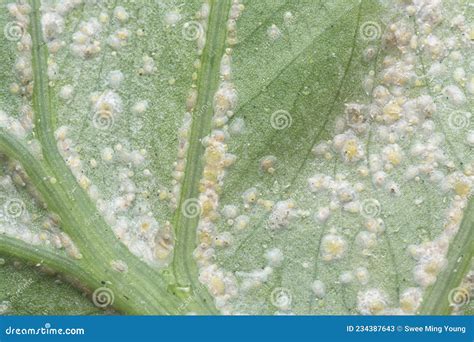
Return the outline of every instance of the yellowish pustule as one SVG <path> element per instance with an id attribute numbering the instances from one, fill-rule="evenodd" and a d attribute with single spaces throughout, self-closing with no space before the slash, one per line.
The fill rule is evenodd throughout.
<path id="1" fill-rule="evenodd" d="M 435 261 L 430 261 L 432 262 L 427 263 L 425 267 L 425 272 L 430 273 L 428 274 L 436 275 L 440 270 L 442 266 L 439 262 Z"/>
<path id="2" fill-rule="evenodd" d="M 208 200 L 207 200 L 202 203 L 202 212 L 203 216 L 208 216 L 209 214 L 214 208 L 212 201 Z"/>
<path id="3" fill-rule="evenodd" d="M 379 313 L 385 309 L 385 305 L 383 301 L 381 300 L 376 300 L 372 302 L 369 307 L 371 312 L 374 314 L 375 314 Z"/>
<path id="4" fill-rule="evenodd" d="M 155 248 L 155 258 L 162 260 L 166 259 L 169 255 L 170 254 L 170 250 L 167 249 L 160 246 L 157 248 Z"/>
<path id="5" fill-rule="evenodd" d="M 404 298 L 400 300 L 400 308 L 405 312 L 414 312 L 417 306 L 414 300 L 410 298 Z"/>
<path id="6" fill-rule="evenodd" d="M 401 160 L 401 154 L 395 151 L 391 151 L 388 155 L 388 159 L 392 165 L 396 166 L 400 164 Z"/>
<path id="7" fill-rule="evenodd" d="M 354 140 L 350 140 L 345 144 L 344 149 L 344 154 L 347 158 L 350 162 L 351 161 L 357 156 L 358 152 L 358 146 L 356 141 Z"/>
<path id="8" fill-rule="evenodd" d="M 401 107 L 396 103 L 390 102 L 392 103 L 387 104 L 383 109 L 384 114 L 393 122 L 399 120 L 400 118 L 401 111 Z"/>
<path id="9" fill-rule="evenodd" d="M 203 175 L 204 179 L 205 179 L 212 182 L 216 182 L 217 180 L 218 174 L 216 169 L 205 168 L 203 172 Z"/>
<path id="10" fill-rule="evenodd" d="M 142 232 L 145 232 L 149 230 L 150 226 L 149 222 L 145 222 L 141 224 L 140 227 Z"/>
<path id="11" fill-rule="evenodd" d="M 159 199 L 162 200 L 166 200 L 168 197 L 168 195 L 166 191 L 160 191 L 159 194 Z"/>
<path id="12" fill-rule="evenodd" d="M 343 252 L 343 245 L 338 241 L 332 241 L 328 243 L 326 247 L 326 251 L 330 254 L 335 255 L 337 255 Z"/>
<path id="13" fill-rule="evenodd" d="M 250 203 L 251 203 L 255 202 L 257 198 L 256 193 L 252 192 L 253 193 L 249 193 L 246 197 L 245 200 Z"/>
<path id="14" fill-rule="evenodd" d="M 210 281 L 210 285 L 212 292 L 216 295 L 223 295 L 225 292 L 225 285 L 223 281 L 218 277 L 217 276 L 213 276 Z"/>
<path id="15" fill-rule="evenodd" d="M 198 235 L 199 241 L 202 243 L 206 243 L 204 244 L 210 245 L 212 241 L 212 238 L 209 233 L 204 231 L 200 231 Z"/>
<path id="16" fill-rule="evenodd" d="M 214 148 L 212 147 L 210 147 L 206 152 L 205 159 L 206 157 L 206 162 L 210 164 L 217 164 L 222 158 L 222 153 L 221 153 Z"/>
<path id="17" fill-rule="evenodd" d="M 457 181 L 454 185 L 454 190 L 456 194 L 462 197 L 467 197 L 470 193 L 471 190 L 470 185 L 465 182 L 461 181 Z"/>

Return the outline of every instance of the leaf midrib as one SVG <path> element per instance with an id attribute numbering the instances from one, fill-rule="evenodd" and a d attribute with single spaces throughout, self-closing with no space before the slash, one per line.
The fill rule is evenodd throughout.
<path id="1" fill-rule="evenodd" d="M 203 169 L 202 157 L 205 149 L 200 140 L 211 132 L 211 124 L 213 113 L 213 97 L 219 85 L 219 77 L 220 61 L 226 49 L 227 21 L 231 4 L 231 0 L 216 0 L 210 2 L 210 11 L 206 33 L 206 44 L 201 56 L 201 67 L 198 74 L 197 90 L 198 94 L 196 106 L 192 114 L 193 116 L 189 140 L 186 163 L 179 201 L 173 220 L 173 225 L 176 237 L 176 242 L 173 263 L 174 274 L 178 285 L 191 286 L 196 297 L 196 301 L 208 308 L 211 312 L 215 312 L 212 297 L 199 283 L 197 267 L 193 257 L 193 252 L 196 246 L 196 233 L 199 217 L 193 218 L 187 218 L 182 213 L 182 207 L 185 200 L 198 197 L 199 193 L 198 188 Z"/>

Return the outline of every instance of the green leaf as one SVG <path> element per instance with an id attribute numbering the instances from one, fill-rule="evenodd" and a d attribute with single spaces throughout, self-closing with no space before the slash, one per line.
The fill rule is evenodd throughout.
<path id="1" fill-rule="evenodd" d="M 470 296 L 469 281 L 460 284 L 473 264 L 472 205 L 474 131 L 470 118 L 474 88 L 472 70 L 472 8 L 467 1 L 432 2 L 397 5 L 373 0 L 335 1 L 156 1 L 91 2 L 34 0 L 27 4 L 2 3 L 8 10 L 0 12 L 0 26 L 4 27 L 0 73 L 0 134 L 2 209 L 0 228 L 0 254 L 56 270 L 81 290 L 57 284 L 31 266 L 18 270 L 9 264 L 0 268 L 2 299 L 8 302 L 19 278 L 34 279 L 23 295 L 10 300 L 9 314 L 34 313 L 97 314 L 96 307 L 114 309 L 127 314 L 444 314 L 465 309 Z M 41 307 L 32 305 L 54 292 L 59 301 L 45 299 Z M 80 303 L 78 310 L 66 304 Z"/>

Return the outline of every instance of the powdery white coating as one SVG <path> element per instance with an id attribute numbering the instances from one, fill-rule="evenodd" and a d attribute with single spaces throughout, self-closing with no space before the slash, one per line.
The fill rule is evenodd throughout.
<path id="1" fill-rule="evenodd" d="M 100 37 L 99 37 L 102 30 L 102 26 L 96 18 L 91 18 L 87 21 L 82 21 L 79 25 L 79 30 L 73 34 L 72 38 L 73 42 L 71 45 L 71 49 L 73 53 L 80 57 L 85 58 L 90 58 L 96 56 L 101 50 Z"/>
<path id="2" fill-rule="evenodd" d="M 141 114 L 145 113 L 149 106 L 149 104 L 147 100 L 141 100 L 134 104 L 134 105 L 132 108 L 132 112 L 136 114 Z"/>
<path id="3" fill-rule="evenodd" d="M 110 263 L 111 266 L 113 270 L 121 273 L 125 273 L 128 272 L 128 265 L 122 260 L 112 260 Z"/>
<path id="4" fill-rule="evenodd" d="M 270 249 L 265 252 L 265 257 L 267 260 L 269 265 L 273 267 L 277 267 L 281 266 L 282 262 L 283 262 L 284 258 L 283 254 L 281 250 L 277 248 L 272 248 L 274 249 Z"/>
<path id="5" fill-rule="evenodd" d="M 365 231 L 361 231 L 357 234 L 356 238 L 356 242 L 360 247 L 364 249 L 368 249 L 373 247 L 375 246 L 377 242 L 377 238 L 376 234 L 371 232 Z"/>
<path id="6" fill-rule="evenodd" d="M 124 77 L 123 73 L 119 70 L 112 70 L 114 71 L 110 71 L 108 77 L 108 82 L 109 86 L 115 89 L 119 88 L 124 78 Z"/>
<path id="7" fill-rule="evenodd" d="M 230 219 L 236 218 L 239 212 L 238 209 L 238 207 L 234 205 L 225 205 L 222 210 L 222 214 L 225 218 Z"/>
<path id="8" fill-rule="evenodd" d="M 245 207 L 248 207 L 256 202 L 258 197 L 258 192 L 256 188 L 249 188 L 251 189 L 247 189 L 242 195 L 242 197 Z"/>
<path id="9" fill-rule="evenodd" d="M 359 291 L 357 297 L 357 309 L 361 315 L 375 315 L 383 313 L 387 306 L 387 301 L 388 303 L 387 297 L 385 293 L 378 289 L 367 289 L 369 290 Z"/>
<path id="10" fill-rule="evenodd" d="M 155 62 L 153 58 L 147 55 L 144 55 L 142 58 L 143 64 L 141 69 L 139 70 L 140 72 L 141 73 L 145 75 L 150 75 L 154 73 L 157 69 L 155 65 Z"/>
<path id="11" fill-rule="evenodd" d="M 64 20 L 62 16 L 54 12 L 47 12 L 42 15 L 41 20 L 43 37 L 46 42 L 50 41 L 54 39 L 63 32 L 64 28 Z"/>
<path id="12" fill-rule="evenodd" d="M 241 288 L 244 292 L 254 288 L 259 287 L 264 283 L 268 281 L 270 277 L 273 273 L 273 267 L 267 266 L 262 269 L 258 269 L 248 272 L 236 272 L 236 276 L 243 278 L 241 285 Z"/>
<path id="13" fill-rule="evenodd" d="M 72 99 L 74 88 L 73 86 L 68 84 L 69 85 L 65 85 L 62 87 L 61 88 L 59 92 L 59 96 L 61 99 L 66 101 Z"/>
<path id="14" fill-rule="evenodd" d="M 165 14 L 164 20 L 167 25 L 174 26 L 182 19 L 182 17 L 178 10 L 171 10 Z"/>
<path id="15" fill-rule="evenodd" d="M 107 162 L 111 162 L 113 159 L 114 155 L 114 151 L 113 149 L 109 147 L 106 147 L 102 149 L 101 153 L 101 157 L 103 161 Z"/>
<path id="16" fill-rule="evenodd" d="M 115 92 L 111 90 L 107 90 L 100 94 L 96 93 L 92 95 L 92 100 L 93 108 L 94 112 L 99 113 L 105 112 L 110 114 L 113 116 L 121 113 L 123 109 L 122 106 L 122 100 L 120 96 Z"/>
<path id="17" fill-rule="evenodd" d="M 240 118 L 236 118 L 231 124 L 229 130 L 231 134 L 238 135 L 243 134 L 245 130 L 245 123 L 244 119 Z"/>
<path id="18" fill-rule="evenodd" d="M 346 285 L 349 284 L 354 281 L 354 276 L 353 272 L 349 271 L 344 271 L 346 272 L 341 273 L 339 277 L 339 280 L 341 283 Z"/>
<path id="19" fill-rule="evenodd" d="M 324 283 L 320 280 L 316 280 L 311 284 L 311 288 L 313 292 L 317 298 L 324 298 L 326 294 L 326 287 Z"/>
<path id="20" fill-rule="evenodd" d="M 322 238 L 321 243 L 321 256 L 324 261 L 330 261 L 340 259 L 343 257 L 347 249 L 347 243 L 345 239 L 338 235 L 334 234 L 327 234 Z"/>
<path id="21" fill-rule="evenodd" d="M 267 30 L 267 36 L 272 40 L 276 40 L 282 36 L 282 33 L 280 29 L 274 24 L 272 24 Z"/>
<path id="22" fill-rule="evenodd" d="M 114 10 L 114 17 L 119 21 L 123 23 L 124 22 L 128 21 L 129 17 L 129 14 L 124 7 L 120 6 L 117 6 Z"/>
<path id="23" fill-rule="evenodd" d="M 415 287 L 405 289 L 400 296 L 400 307 L 404 313 L 409 314 L 415 314 L 418 308 L 422 301 L 423 297 L 423 292 L 421 288 Z"/>
<path id="24" fill-rule="evenodd" d="M 369 274 L 368 270 L 364 267 L 358 267 L 354 270 L 353 274 L 358 281 L 361 285 L 367 285 L 369 281 Z"/>
<path id="25" fill-rule="evenodd" d="M 330 208 L 326 207 L 322 207 L 324 208 L 319 208 L 317 213 L 314 215 L 316 221 L 321 224 L 326 222 L 329 217 L 331 213 L 331 212 Z"/>
<path id="26" fill-rule="evenodd" d="M 107 38 L 107 43 L 112 49 L 117 50 L 118 50 L 127 45 L 128 40 L 131 36 L 131 32 L 126 28 L 119 28 L 111 35 Z"/>
<path id="27" fill-rule="evenodd" d="M 234 225 L 236 229 L 241 230 L 247 228 L 250 221 L 250 217 L 246 215 L 239 215 L 235 220 L 235 225 Z"/>
<path id="28" fill-rule="evenodd" d="M 268 222 L 269 228 L 274 229 L 281 229 L 287 227 L 293 219 L 297 217 L 298 215 L 294 201 L 290 200 L 286 200 L 284 201 L 280 201 L 275 204 L 269 218 Z"/>
<path id="29" fill-rule="evenodd" d="M 277 160 L 275 156 L 274 156 L 271 155 L 263 157 L 260 161 L 260 169 L 264 172 L 271 174 L 272 174 L 275 172 L 276 162 Z"/>
<path id="30" fill-rule="evenodd" d="M 467 144 L 471 145 L 469 146 L 474 146 L 474 131 L 472 130 L 470 130 L 466 135 L 466 140 Z"/>
<path id="31" fill-rule="evenodd" d="M 11 302 L 5 300 L 1 302 L 0 303 L 0 315 L 4 315 L 4 314 L 8 313 L 11 308 Z"/>
<path id="32" fill-rule="evenodd" d="M 458 106 L 464 104 L 466 101 L 466 97 L 464 93 L 458 86 L 454 85 L 450 85 L 444 88 L 444 93 L 453 104 Z"/>

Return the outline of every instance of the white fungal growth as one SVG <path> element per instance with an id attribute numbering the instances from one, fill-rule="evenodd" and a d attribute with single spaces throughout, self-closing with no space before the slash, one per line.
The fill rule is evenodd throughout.
<path id="1" fill-rule="evenodd" d="M 319 208 L 318 211 L 314 216 L 316 221 L 321 224 L 326 222 L 329 217 L 331 213 L 331 211 L 329 207 L 321 207 L 323 208 Z"/>
<path id="2" fill-rule="evenodd" d="M 364 267 L 358 267 L 354 270 L 353 274 L 357 280 L 361 285 L 367 285 L 369 281 L 369 274 L 368 270 Z"/>
<path id="3" fill-rule="evenodd" d="M 242 230 L 248 227 L 250 220 L 249 216 L 245 215 L 241 215 L 235 218 L 235 228 L 239 230 Z"/>
<path id="4" fill-rule="evenodd" d="M 241 288 L 244 292 L 254 288 L 259 287 L 264 283 L 268 281 L 270 277 L 273 273 L 273 267 L 267 266 L 262 269 L 258 269 L 248 272 L 235 272 L 238 277 L 244 278 L 241 285 Z"/>
<path id="5" fill-rule="evenodd" d="M 258 197 L 258 192 L 256 188 L 250 188 L 243 193 L 242 197 L 245 207 L 248 207 L 256 202 Z"/>
<path id="6" fill-rule="evenodd" d="M 112 148 L 108 147 L 102 149 L 101 153 L 101 157 L 103 161 L 107 162 L 111 162 L 113 159 L 114 155 L 114 151 Z"/>
<path id="7" fill-rule="evenodd" d="M 282 36 L 282 33 L 280 29 L 274 24 L 272 24 L 267 30 L 267 36 L 272 40 L 276 40 Z"/>
<path id="8" fill-rule="evenodd" d="M 283 254 L 281 250 L 277 248 L 272 248 L 274 249 L 267 250 L 265 253 L 265 258 L 267 259 L 269 266 L 273 267 L 277 267 L 281 266 L 282 262 L 283 262 L 284 258 Z"/>
<path id="9" fill-rule="evenodd" d="M 118 21 L 123 23 L 124 22 L 128 21 L 129 17 L 129 13 L 125 10 L 125 8 L 121 6 L 117 6 L 114 10 L 114 16 Z"/>
<path id="10" fill-rule="evenodd" d="M 225 218 L 230 219 L 236 218 L 239 212 L 237 206 L 233 205 L 225 205 L 222 210 L 222 213 Z"/>
<path id="11" fill-rule="evenodd" d="M 308 183 L 310 191 L 313 192 L 317 192 L 322 190 L 326 190 L 333 186 L 333 181 L 331 177 L 326 175 L 320 174 L 318 174 L 308 179 Z"/>
<path id="12" fill-rule="evenodd" d="M 458 106 L 464 104 L 466 101 L 466 97 L 464 93 L 458 86 L 454 85 L 449 85 L 444 89 L 444 93 L 453 104 Z"/>
<path id="13" fill-rule="evenodd" d="M 142 59 L 143 63 L 142 68 L 138 71 L 142 74 L 146 75 L 150 75 L 154 73 L 157 69 L 155 65 L 155 62 L 153 58 L 147 55 L 144 55 Z"/>
<path id="14" fill-rule="evenodd" d="M 322 299 L 320 298 L 324 298 L 326 294 L 326 287 L 324 283 L 320 280 L 316 280 L 311 284 L 311 288 L 316 297 Z"/>
<path id="15" fill-rule="evenodd" d="M 339 277 L 339 281 L 343 284 L 346 285 L 352 283 L 354 280 L 354 276 L 353 272 L 349 271 L 344 271 L 346 272 L 341 273 Z"/>
<path id="16" fill-rule="evenodd" d="M 400 296 L 400 307 L 403 312 L 407 314 L 415 314 L 418 308 L 422 301 L 422 297 L 423 293 L 421 288 L 415 287 L 411 287 L 403 291 Z"/>
<path id="17" fill-rule="evenodd" d="M 356 238 L 356 242 L 360 247 L 364 249 L 364 250 L 369 249 L 375 246 L 377 242 L 377 238 L 376 234 L 371 232 L 366 231 L 362 231 L 357 234 Z"/>
<path id="18" fill-rule="evenodd" d="M 224 115 L 228 111 L 234 108 L 236 104 L 237 100 L 237 94 L 231 82 L 222 82 L 219 88 L 214 96 L 214 102 L 213 106 L 214 110 L 214 115 L 219 116 Z"/>
<path id="19" fill-rule="evenodd" d="M 275 172 L 276 162 L 276 157 L 269 155 L 271 156 L 266 156 L 261 159 L 260 162 L 260 168 L 263 172 L 267 173 L 272 174 Z"/>
<path id="20" fill-rule="evenodd" d="M 132 108 L 132 112 L 135 114 L 141 114 L 145 113 L 148 108 L 149 104 L 147 100 L 141 100 L 134 104 L 134 105 Z"/>
<path id="21" fill-rule="evenodd" d="M 119 88 L 124 78 L 124 77 L 123 73 L 119 70 L 114 70 L 110 72 L 108 76 L 108 82 L 109 86 L 115 89 Z"/>
<path id="22" fill-rule="evenodd" d="M 127 45 L 127 44 L 129 37 L 130 39 L 131 33 L 128 29 L 124 28 L 121 28 L 116 30 L 113 34 L 108 37 L 107 42 L 110 47 L 115 50 L 118 50 Z"/>
<path id="23" fill-rule="evenodd" d="M 330 261 L 340 259 L 344 256 L 347 248 L 347 243 L 345 239 L 338 235 L 334 234 L 328 234 L 323 237 L 321 241 L 321 256 L 324 261 Z"/>
<path id="24" fill-rule="evenodd" d="M 110 90 L 106 90 L 106 91 L 100 94 L 96 93 L 92 95 L 92 103 L 93 109 L 95 113 L 107 113 L 113 116 L 120 114 L 123 110 L 121 97 L 115 92 Z"/>
<path id="25" fill-rule="evenodd" d="M 60 89 L 59 94 L 59 96 L 62 100 L 67 101 L 71 99 L 72 99 L 73 94 L 74 90 L 74 87 L 70 85 L 65 85 Z"/>
<path id="26" fill-rule="evenodd" d="M 387 297 L 381 290 L 377 289 L 370 289 L 363 291 L 359 291 L 357 297 L 357 308 L 361 315 L 375 315 L 383 313 L 387 306 Z"/>
<path id="27" fill-rule="evenodd" d="M 122 260 L 112 260 L 110 263 L 111 266 L 113 270 L 121 273 L 125 273 L 128 272 L 128 265 Z"/>
<path id="28" fill-rule="evenodd" d="M 468 132 L 466 136 L 466 141 L 468 145 L 473 146 L 474 146 L 474 131 L 472 130 L 468 131 Z"/>
<path id="29" fill-rule="evenodd" d="M 72 38 L 73 42 L 71 46 L 73 53 L 83 58 L 90 58 L 96 56 L 101 50 L 100 41 L 99 37 L 102 30 L 102 26 L 96 18 L 91 18 L 87 21 L 84 21 L 79 24 L 79 30 L 73 34 Z"/>
<path id="30" fill-rule="evenodd" d="M 231 124 L 229 129 L 230 133 L 234 134 L 235 135 L 240 135 L 244 133 L 245 129 L 245 123 L 244 119 L 240 118 L 236 118 Z"/>
<path id="31" fill-rule="evenodd" d="M 294 18 L 294 16 L 292 12 L 288 11 L 284 13 L 283 18 L 284 21 L 286 25 L 291 24 L 293 22 Z"/>
<path id="32" fill-rule="evenodd" d="M 62 16 L 54 12 L 47 12 L 42 15 L 41 20 L 43 37 L 46 42 L 50 41 L 54 39 L 63 32 L 64 28 L 64 20 Z"/>
<path id="33" fill-rule="evenodd" d="M 271 229 L 281 229 L 286 227 L 290 224 L 291 220 L 297 217 L 298 215 L 294 201 L 290 200 L 286 200 L 284 201 L 280 201 L 275 204 L 269 218 L 268 224 Z"/>
<path id="34" fill-rule="evenodd" d="M 178 10 L 171 10 L 165 14 L 164 20 L 167 25 L 171 26 L 175 26 L 182 18 L 182 17 Z"/>

